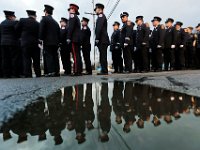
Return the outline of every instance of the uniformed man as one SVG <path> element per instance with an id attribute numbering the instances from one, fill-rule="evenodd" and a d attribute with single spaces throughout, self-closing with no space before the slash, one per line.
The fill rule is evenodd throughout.
<path id="1" fill-rule="evenodd" d="M 160 25 L 161 20 L 162 20 L 161 18 L 156 16 L 152 21 L 152 23 L 154 27 L 154 29 L 152 33 L 151 40 L 152 57 L 152 69 L 155 71 L 162 71 L 163 59 L 162 53 L 164 46 L 165 29 L 166 28 L 162 25 Z"/>
<path id="2" fill-rule="evenodd" d="M 60 28 L 58 23 L 52 18 L 54 8 L 53 7 L 48 5 L 44 5 L 45 9 L 44 8 L 45 17 L 44 15 L 40 23 L 39 36 L 39 38 L 42 42 L 43 40 L 44 54 L 44 60 L 46 64 L 47 77 L 55 77 L 60 76 L 59 60 L 58 55 L 58 47 L 60 35 Z"/>
<path id="3" fill-rule="evenodd" d="M 114 22 L 113 27 L 114 31 L 111 37 L 111 43 L 110 50 L 112 53 L 112 57 L 114 69 L 114 73 L 123 73 L 123 66 L 122 51 L 120 43 L 120 31 L 119 26 L 120 28 L 120 23 L 118 22 Z"/>
<path id="4" fill-rule="evenodd" d="M 80 50 L 80 42 L 81 30 L 81 26 L 79 18 L 78 19 L 79 11 L 78 13 L 79 8 L 80 7 L 75 4 L 70 4 L 70 8 L 68 9 L 69 13 L 69 24 L 67 38 L 67 43 L 70 44 L 71 44 L 71 51 L 73 55 L 74 63 L 74 76 L 78 76 L 82 75 L 82 62 Z"/>
<path id="5" fill-rule="evenodd" d="M 133 61 L 132 59 L 133 43 L 133 26 L 130 24 L 128 24 L 129 19 L 128 21 L 129 14 L 126 12 L 122 12 L 124 13 L 121 13 L 120 17 L 122 21 L 123 25 L 121 31 L 121 45 L 123 50 L 123 54 L 125 67 L 125 73 L 132 73 L 132 65 Z"/>
<path id="6" fill-rule="evenodd" d="M 90 38 L 91 36 L 91 31 L 89 27 L 88 28 L 89 19 L 84 17 L 83 16 L 81 23 L 82 21 L 81 37 L 81 44 L 83 56 L 85 63 L 86 68 L 86 72 L 85 75 L 92 75 L 92 71 L 91 60 L 90 56 L 91 48 Z"/>
<path id="7" fill-rule="evenodd" d="M 18 63 L 19 50 L 17 48 L 17 35 L 15 30 L 15 26 L 17 23 L 17 21 L 15 19 L 15 12 L 11 11 L 4 11 L 5 17 L 6 18 L 1 24 L 1 48 L 2 62 L 2 66 L 3 74 L 5 78 L 15 77 L 19 77 L 19 70 L 17 65 Z"/>
<path id="8" fill-rule="evenodd" d="M 98 48 L 100 53 L 100 57 L 101 71 L 98 75 L 106 75 L 108 74 L 108 70 L 107 53 L 107 49 L 110 43 L 108 34 L 107 29 L 107 19 L 105 15 L 104 14 L 104 5 L 99 3 L 95 5 L 97 6 L 96 7 L 95 10 L 94 10 L 98 16 L 96 23 L 96 27 L 95 34 L 96 35 L 95 44 Z"/>
<path id="9" fill-rule="evenodd" d="M 189 27 L 187 28 L 186 29 L 186 43 L 185 58 L 185 66 L 187 69 L 191 69 L 194 68 L 194 64 L 195 60 L 194 58 L 195 50 L 195 43 L 194 45 L 195 39 L 195 35 L 191 32 L 193 31 L 193 27 Z"/>
<path id="10" fill-rule="evenodd" d="M 62 16 L 60 23 L 61 27 L 60 32 L 60 50 L 61 58 L 63 66 L 64 72 L 65 70 L 64 75 L 71 75 L 71 62 L 70 58 L 71 60 L 70 53 L 71 53 L 70 50 L 70 45 L 67 44 L 66 39 L 67 41 L 68 25 L 68 19 L 67 19 L 63 17 Z"/>
<path id="11" fill-rule="evenodd" d="M 175 51 L 177 35 L 177 31 L 175 29 L 173 25 L 174 21 L 174 19 L 170 18 L 168 18 L 165 23 L 166 23 L 165 40 L 165 44 L 164 42 L 165 47 L 164 52 L 164 65 L 165 71 L 168 71 L 170 66 L 170 70 L 173 71 L 175 66 L 174 67 L 175 63 Z"/>
<path id="12" fill-rule="evenodd" d="M 177 23 L 176 21 L 175 27 L 177 31 L 177 39 L 176 44 L 175 59 L 175 66 L 177 70 L 181 70 L 184 69 L 185 65 L 185 57 L 184 55 L 186 44 L 185 32 L 183 28 L 181 28 L 183 24 L 183 23 L 178 21 Z"/>
<path id="13" fill-rule="evenodd" d="M 0 78 L 4 77 L 3 76 L 2 64 L 2 60 L 1 49 L 1 41 L 0 43 Z M 1 40 L 1 23 L 0 25 L 0 42 Z"/>
<path id="14" fill-rule="evenodd" d="M 137 28 L 136 37 L 136 51 L 137 55 L 136 57 L 138 58 L 139 70 L 141 72 L 147 72 L 149 67 L 148 66 L 148 54 L 149 42 L 150 28 L 144 23 L 143 18 L 145 17 L 141 16 L 137 16 L 136 19 Z"/>
<path id="15" fill-rule="evenodd" d="M 196 55 L 197 65 L 196 63 L 197 66 L 195 67 L 200 68 L 200 22 L 196 27 L 197 32 L 196 39 L 197 37 L 196 42 Z"/>
<path id="16" fill-rule="evenodd" d="M 25 77 L 32 77 L 32 59 L 33 61 L 33 66 L 35 71 L 36 77 L 40 77 L 41 76 L 40 61 L 40 50 L 38 46 L 38 40 L 39 24 L 36 20 L 36 11 L 31 10 L 27 10 L 28 18 L 21 18 L 19 22 L 18 22 L 16 26 L 16 30 L 21 37 L 21 43 L 23 58 L 23 63 L 24 69 L 23 73 Z"/>

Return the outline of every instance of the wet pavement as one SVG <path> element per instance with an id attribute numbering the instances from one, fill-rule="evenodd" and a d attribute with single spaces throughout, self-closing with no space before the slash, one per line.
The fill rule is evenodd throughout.
<path id="1" fill-rule="evenodd" d="M 14 112 L 10 118 L 3 121 L 0 130 L 0 149 L 3 150 L 15 149 L 20 150 L 56 150 L 73 149 L 80 150 L 96 149 L 100 150 L 104 149 L 129 150 L 180 150 L 199 150 L 200 134 L 200 98 L 190 95 L 148 85 L 137 84 L 135 80 L 110 80 L 104 77 L 101 82 L 96 82 L 84 84 L 77 84 L 61 88 L 49 96 L 45 97 L 41 97 L 29 104 L 24 109 Z M 169 78 L 170 81 L 183 87 L 184 85 L 174 81 L 173 78 Z M 138 82 L 141 83 L 145 81 L 145 78 L 137 78 Z"/>

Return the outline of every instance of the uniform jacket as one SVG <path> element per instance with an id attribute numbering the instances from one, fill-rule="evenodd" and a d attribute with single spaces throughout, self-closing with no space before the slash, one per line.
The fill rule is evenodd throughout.
<path id="1" fill-rule="evenodd" d="M 67 44 L 66 39 L 67 41 L 68 28 L 63 28 L 65 29 L 60 29 L 60 43 L 63 44 Z"/>
<path id="2" fill-rule="evenodd" d="M 16 28 L 16 33 L 17 31 L 18 35 L 20 35 L 21 46 L 24 47 L 29 46 L 36 45 L 38 44 L 39 34 L 39 23 L 34 19 L 30 17 L 31 18 L 24 18 L 20 19 L 20 20 L 17 24 L 15 28 Z"/>
<path id="3" fill-rule="evenodd" d="M 13 46 L 17 45 L 17 35 L 15 30 L 15 26 L 17 23 L 17 21 L 14 21 L 7 19 L 3 21 L 0 26 L 1 38 L 1 45 L 9 45 Z"/>
<path id="4" fill-rule="evenodd" d="M 163 49 L 164 47 L 165 34 L 165 30 L 164 26 L 160 25 L 157 26 L 159 27 L 155 27 L 152 33 L 151 40 L 151 47 L 153 48 L 157 48 L 158 45 L 162 46 Z"/>
<path id="5" fill-rule="evenodd" d="M 117 48 L 120 49 L 120 30 L 115 30 L 117 31 L 114 31 L 111 37 L 111 51 L 112 51 Z"/>
<path id="6" fill-rule="evenodd" d="M 148 48 L 149 44 L 149 40 L 150 30 L 146 25 L 147 24 L 142 24 L 142 25 L 137 27 L 136 38 L 136 47 L 140 48 L 141 47 L 143 46 L 142 43 L 146 43 L 145 47 L 146 45 Z"/>
<path id="7" fill-rule="evenodd" d="M 58 23 L 53 19 L 51 15 L 47 15 L 49 16 L 44 16 L 41 21 L 40 24 L 39 35 L 39 39 L 42 40 L 43 40 L 44 44 L 45 45 L 49 46 L 54 45 L 54 46 L 59 44 L 60 32 L 60 28 Z"/>
<path id="8" fill-rule="evenodd" d="M 71 41 L 76 43 L 80 43 L 80 39 L 81 29 L 80 20 L 76 14 L 70 14 L 69 23 L 67 38 L 67 39 L 71 40 Z"/>
<path id="9" fill-rule="evenodd" d="M 99 44 L 107 44 L 109 45 L 110 43 L 108 34 L 107 29 L 107 19 L 105 15 L 104 14 L 100 14 L 97 19 L 96 26 L 95 35 L 96 33 L 96 40 L 99 40 Z"/>
<path id="10" fill-rule="evenodd" d="M 85 28 L 84 26 L 81 30 L 81 44 L 82 46 L 86 46 L 91 45 L 90 40 L 91 35 L 91 31 L 89 27 L 87 25 Z"/>
<path id="11" fill-rule="evenodd" d="M 177 30 L 177 39 L 176 44 L 178 48 L 180 45 L 184 45 L 185 47 L 186 43 L 186 34 L 184 30 L 185 29 L 179 29 L 181 30 Z"/>
<path id="12" fill-rule="evenodd" d="M 169 27 L 171 28 L 166 29 L 165 34 L 165 48 L 171 48 L 171 45 L 176 45 L 177 36 L 177 32 L 175 28 L 173 27 Z"/>
<path id="13" fill-rule="evenodd" d="M 124 43 L 128 44 L 129 45 L 133 45 L 133 26 L 129 25 L 131 26 L 129 26 L 125 23 L 122 28 L 121 31 L 121 43 L 123 47 Z"/>

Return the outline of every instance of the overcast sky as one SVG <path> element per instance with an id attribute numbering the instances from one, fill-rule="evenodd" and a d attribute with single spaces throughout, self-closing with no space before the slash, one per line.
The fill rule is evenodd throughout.
<path id="1" fill-rule="evenodd" d="M 134 21 L 137 15 L 143 15 L 146 22 L 150 22 L 154 16 L 159 16 L 163 18 L 163 22 L 169 17 L 173 17 L 176 21 L 180 21 L 184 22 L 184 27 L 189 26 L 196 26 L 200 21 L 200 1 L 198 0 L 141 0 L 121 0 L 117 8 L 111 17 L 108 21 L 109 25 L 109 34 L 113 33 L 112 32 L 112 25 L 114 21 L 121 21 L 119 16 L 121 12 L 126 11 L 130 14 L 130 19 Z M 60 17 L 69 17 L 67 10 L 70 3 L 77 3 L 80 7 L 80 14 L 81 12 L 80 19 L 84 16 L 89 18 L 92 20 L 92 17 L 89 15 L 85 15 L 84 12 L 92 12 L 92 0 L 1 0 L 0 11 L 0 20 L 1 22 L 4 18 L 3 10 L 11 10 L 15 11 L 18 19 L 22 17 L 27 17 L 25 10 L 30 9 L 36 10 L 38 17 L 38 22 L 43 14 L 44 4 L 48 4 L 52 5 L 55 9 L 54 13 L 54 17 L 58 22 L 60 19 Z M 105 13 L 107 17 L 113 7 L 117 0 L 112 0 L 108 3 L 109 0 L 95 0 L 95 3 L 100 2 L 106 6 Z M 92 22 L 91 20 L 90 25 L 92 28 Z"/>

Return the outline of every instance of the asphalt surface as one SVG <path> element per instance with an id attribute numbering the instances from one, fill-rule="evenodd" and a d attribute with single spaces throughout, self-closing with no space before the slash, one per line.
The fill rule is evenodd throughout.
<path id="1" fill-rule="evenodd" d="M 114 74 L 106 76 L 98 76 L 96 75 L 88 76 L 72 77 L 64 76 L 53 78 L 44 78 L 46 77 L 38 78 L 14 79 L 0 79 L 0 109 L 1 107 L 0 116 L 0 123 L 5 120 L 12 116 L 15 112 L 20 110 L 24 108 L 24 107 L 38 99 L 40 97 L 44 98 L 50 95 L 60 89 L 64 87 L 71 86 L 78 84 L 90 83 L 101 82 L 111 82 L 115 80 L 121 80 L 126 81 L 130 80 L 136 83 L 144 84 L 148 84 L 157 87 L 164 88 L 170 90 L 200 97 L 200 71 L 198 70 L 192 71 L 188 70 L 186 71 L 162 72 L 156 73 L 152 72 L 143 74 L 138 73 L 128 74 Z"/>

